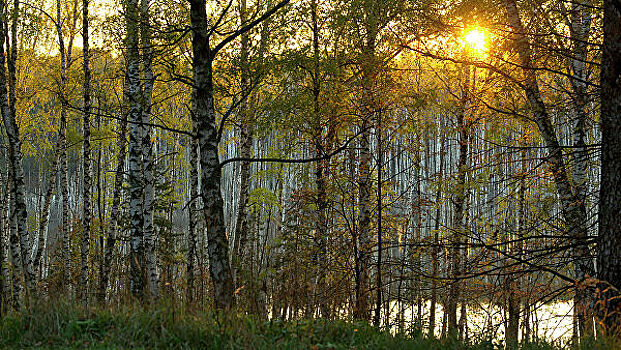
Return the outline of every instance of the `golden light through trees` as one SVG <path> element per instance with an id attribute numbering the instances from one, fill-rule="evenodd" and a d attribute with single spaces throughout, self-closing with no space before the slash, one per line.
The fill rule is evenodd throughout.
<path id="1" fill-rule="evenodd" d="M 481 57 L 485 56 L 488 49 L 487 46 L 487 35 L 484 29 L 477 26 L 473 26 L 465 28 L 461 41 L 466 51 L 476 56 Z"/>

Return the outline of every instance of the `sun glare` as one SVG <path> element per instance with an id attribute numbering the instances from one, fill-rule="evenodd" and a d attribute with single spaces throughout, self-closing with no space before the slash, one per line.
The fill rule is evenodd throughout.
<path id="1" fill-rule="evenodd" d="M 486 34 L 484 30 L 480 28 L 476 27 L 471 27 L 464 30 L 463 37 L 462 41 L 465 48 L 470 52 L 480 56 L 485 55 L 487 49 L 487 45 Z"/>

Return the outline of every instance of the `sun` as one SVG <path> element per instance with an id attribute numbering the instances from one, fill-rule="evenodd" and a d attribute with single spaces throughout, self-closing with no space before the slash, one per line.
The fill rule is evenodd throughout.
<path id="1" fill-rule="evenodd" d="M 484 29 L 477 27 L 471 27 L 465 29 L 461 40 L 463 45 L 466 50 L 470 52 L 479 56 L 484 56 L 487 50 L 487 36 Z"/>

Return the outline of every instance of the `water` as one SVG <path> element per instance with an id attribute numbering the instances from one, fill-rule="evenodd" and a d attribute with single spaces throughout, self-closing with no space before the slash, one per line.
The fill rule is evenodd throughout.
<path id="1" fill-rule="evenodd" d="M 573 326 L 573 302 L 556 301 L 544 304 L 540 303 L 531 305 L 530 320 L 530 336 L 559 344 L 567 344 L 571 338 Z M 496 305 L 485 302 L 469 303 L 466 310 L 467 324 L 467 338 L 473 341 L 491 340 L 495 343 L 503 343 L 505 336 L 505 324 L 507 315 L 504 309 Z M 403 310 L 404 316 L 404 324 L 405 328 L 417 322 L 418 314 L 417 305 L 408 306 Z M 390 302 L 390 323 L 392 331 L 398 331 L 399 325 L 398 314 L 400 310 L 398 302 Z M 434 332 L 437 337 L 441 336 L 443 315 L 443 308 L 441 304 L 436 304 L 436 319 Z M 422 329 L 427 334 L 429 327 L 429 317 L 430 301 L 426 300 L 423 304 L 422 310 Z M 524 314 L 521 315 L 519 338 L 523 339 L 524 325 Z M 458 321 L 461 317 L 461 308 L 458 304 Z"/>

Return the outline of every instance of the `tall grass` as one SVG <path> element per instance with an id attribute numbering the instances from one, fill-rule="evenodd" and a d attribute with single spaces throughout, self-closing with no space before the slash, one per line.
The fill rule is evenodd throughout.
<path id="1" fill-rule="evenodd" d="M 164 304 L 150 307 L 128 306 L 84 309 L 68 302 L 58 302 L 53 304 L 33 305 L 21 312 L 14 312 L 3 317 L 0 323 L 0 348 L 39 348 L 144 349 L 358 349 L 421 349 L 463 349 L 484 350 L 496 348 L 492 343 L 469 345 L 455 341 L 442 341 L 425 338 L 419 334 L 409 335 L 392 335 L 361 322 L 314 320 L 305 320 L 284 322 L 260 320 L 251 316 L 232 313 L 198 312 L 171 304 Z M 556 349 L 552 345 L 544 343 L 531 343 L 522 345 L 524 350 Z M 609 344 L 591 342 L 584 349 L 608 349 Z"/>

